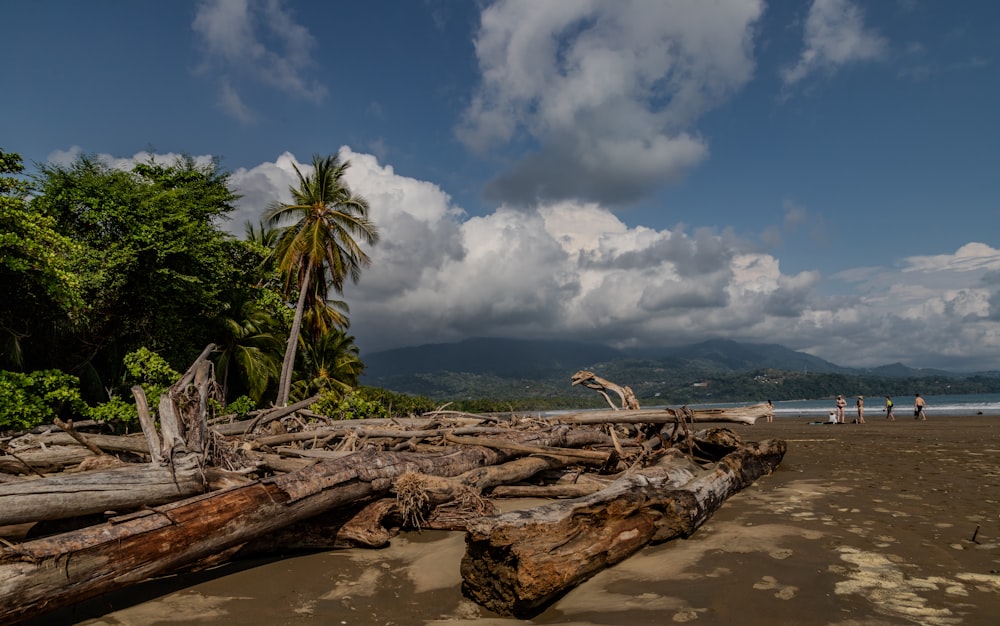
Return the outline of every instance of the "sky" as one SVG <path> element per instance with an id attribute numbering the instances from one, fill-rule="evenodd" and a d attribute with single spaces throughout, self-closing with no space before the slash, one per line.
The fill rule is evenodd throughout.
<path id="1" fill-rule="evenodd" d="M 241 200 L 225 228 L 240 237 L 273 201 L 287 201 L 297 166 L 306 174 L 313 154 L 336 154 L 351 163 L 345 178 L 353 192 L 366 198 L 381 238 L 359 283 L 345 286 L 352 333 L 363 354 L 385 349 L 482 337 L 583 340 L 621 347 L 683 345 L 716 338 L 785 345 L 845 366 L 870 367 L 892 363 L 963 371 L 1000 370 L 1000 18 L 995 0 L 714 0 L 296 0 L 48 1 L 0 3 L 0 149 L 21 154 L 26 164 L 65 163 L 84 153 L 124 168 L 151 158 L 168 163 L 181 154 L 220 161 Z"/>

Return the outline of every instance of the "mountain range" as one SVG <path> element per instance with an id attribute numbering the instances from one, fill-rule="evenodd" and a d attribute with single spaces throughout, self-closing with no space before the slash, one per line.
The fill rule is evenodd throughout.
<path id="1" fill-rule="evenodd" d="M 658 388 L 668 384 L 692 384 L 700 379 L 768 370 L 805 374 L 837 374 L 856 377 L 863 376 L 883 379 L 956 378 L 964 375 L 933 369 L 916 369 L 897 363 L 871 368 L 853 368 L 838 365 L 817 357 L 776 344 L 743 343 L 716 339 L 681 346 L 616 349 L 601 344 L 569 341 L 523 340 L 500 338 L 474 338 L 452 343 L 429 344 L 362 354 L 366 369 L 361 384 L 437 398 L 534 395 L 545 396 L 567 394 L 571 375 L 579 370 L 589 370 L 606 379 L 633 387 L 637 394 L 658 395 Z"/>

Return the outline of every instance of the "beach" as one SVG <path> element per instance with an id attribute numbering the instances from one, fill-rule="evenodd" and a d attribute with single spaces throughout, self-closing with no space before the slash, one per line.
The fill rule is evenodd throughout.
<path id="1" fill-rule="evenodd" d="M 862 626 L 917 624 L 934 626 L 996 624 L 1000 616 L 1000 418 L 993 416 L 946 416 L 917 421 L 900 409 L 893 424 L 873 410 L 864 424 L 817 425 L 815 416 L 786 416 L 751 426 L 727 425 L 749 442 L 775 438 L 787 440 L 789 449 L 777 471 L 730 498 L 691 538 L 650 546 L 578 586 L 530 621 L 502 618 L 461 597 L 459 564 L 465 547 L 463 533 L 434 531 L 402 533 L 387 549 L 329 552 L 231 564 L 215 570 L 149 582 L 51 614 L 37 624 L 333 624 L 356 625 L 644 624 L 689 623 L 708 625 L 822 624 Z"/>

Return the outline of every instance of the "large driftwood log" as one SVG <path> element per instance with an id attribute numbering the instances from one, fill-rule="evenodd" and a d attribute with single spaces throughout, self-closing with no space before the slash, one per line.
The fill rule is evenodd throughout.
<path id="1" fill-rule="evenodd" d="M 462 562 L 463 592 L 478 603 L 502 615 L 511 615 L 526 618 L 539 614 L 550 603 L 603 568 L 623 560 L 647 544 L 691 535 L 727 498 L 775 469 L 786 451 L 785 441 L 769 441 L 758 444 L 749 444 L 725 456 L 711 472 L 701 472 L 675 452 L 669 464 L 621 478 L 602 491 L 578 499 L 563 501 L 528 510 L 475 520 L 468 525 L 467 550 Z"/>
<path id="2" fill-rule="evenodd" d="M 85 448 L 78 446 L 54 446 L 44 450 L 31 450 L 12 452 L 0 456 L 0 472 L 11 474 L 42 475 L 49 472 L 57 472 L 81 463 L 84 459 L 94 456 L 91 452 Z"/>
<path id="3" fill-rule="evenodd" d="M 555 423 L 586 425 L 609 423 L 632 424 L 669 424 L 677 422 L 685 417 L 677 410 L 669 408 L 662 409 L 608 410 L 560 414 L 545 418 L 548 422 Z M 700 423 L 732 422 L 752 425 L 759 419 L 773 413 L 773 408 L 764 403 L 741 407 L 688 410 L 686 417 L 688 421 Z"/>
<path id="4" fill-rule="evenodd" d="M 195 458 L 190 457 L 177 462 L 172 468 L 149 464 L 127 466 L 109 470 L 88 472 L 0 484 L 0 526 L 80 516 L 107 511 L 130 510 L 143 505 L 152 506 L 184 498 L 204 491 L 206 482 Z"/>
<path id="5" fill-rule="evenodd" d="M 80 530 L 0 548 L 0 625 L 21 620 L 158 575 L 166 574 L 236 547 L 263 535 L 330 510 L 387 493 L 394 479 L 406 472 L 453 476 L 481 466 L 497 464 L 518 456 L 515 452 L 475 446 L 463 446 L 431 454 L 391 453 L 368 450 L 340 459 L 321 462 L 293 473 L 282 475 L 152 508 Z M 595 433 L 563 429 L 517 433 L 521 443 L 548 446 L 570 447 L 593 439 Z"/>

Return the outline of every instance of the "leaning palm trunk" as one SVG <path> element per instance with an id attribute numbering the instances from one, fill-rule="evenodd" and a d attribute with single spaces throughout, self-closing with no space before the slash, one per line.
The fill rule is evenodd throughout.
<path id="1" fill-rule="evenodd" d="M 313 261 L 310 259 L 307 269 L 303 276 L 300 286 L 299 295 L 291 329 L 286 347 L 280 378 L 276 406 L 283 407 L 287 405 L 289 398 L 299 336 L 301 328 L 305 302 L 310 279 L 313 268 Z"/>

